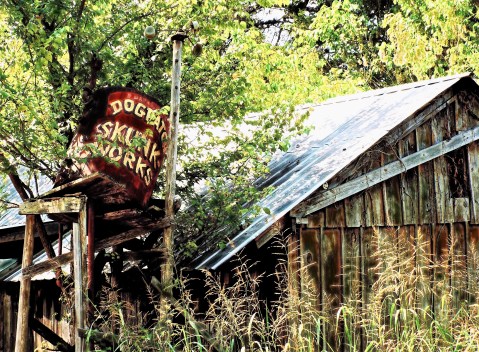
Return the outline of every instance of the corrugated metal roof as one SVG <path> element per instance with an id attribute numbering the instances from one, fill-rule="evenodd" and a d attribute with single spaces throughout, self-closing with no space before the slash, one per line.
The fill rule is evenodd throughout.
<path id="1" fill-rule="evenodd" d="M 16 260 L 10 260 L 10 266 L 0 270 L 0 280 L 13 282 L 20 281 L 22 274 L 21 263 Z M 66 253 L 71 251 L 72 247 L 71 242 L 71 231 L 64 234 L 62 242 L 62 253 Z M 48 280 L 56 278 L 54 270 L 50 270 L 32 277 L 32 280 Z M 37 264 L 44 261 L 48 259 L 47 255 L 45 251 L 46 250 L 42 250 L 34 256 L 33 260 L 33 264 Z M 70 264 L 66 264 L 62 266 L 63 273 L 70 274 Z M 59 244 L 58 239 L 52 244 L 54 250 L 58 255 Z"/>
<path id="2" fill-rule="evenodd" d="M 257 186 L 262 187 L 271 185 L 275 187 L 274 191 L 257 204 L 262 208 L 269 208 L 271 215 L 261 214 L 254 218 L 248 227 L 231 240 L 225 248 L 197 259 L 196 268 L 209 268 L 216 269 L 271 226 L 275 222 L 311 194 L 402 122 L 426 105 L 432 100 L 463 78 L 470 77 L 469 73 L 454 76 L 402 85 L 331 99 L 321 104 L 310 107 L 311 111 L 307 124 L 312 126 L 313 130 L 309 135 L 298 138 L 288 152 L 274 159 L 270 165 L 270 172 L 268 176 L 258 181 Z"/>
<path id="3" fill-rule="evenodd" d="M 18 214 L 18 209 L 14 208 L 11 208 L 6 210 L 0 214 L 0 229 L 13 227 L 24 226 L 25 222 L 25 216 Z M 2 197 L 6 201 L 17 204 L 21 204 L 23 202 L 9 179 L 8 179 L 3 182 L 5 183 L 2 188 L 3 192 Z M 38 192 L 36 195 L 42 194 L 51 189 L 52 187 L 52 182 L 48 178 L 44 176 L 40 176 L 37 181 L 38 185 Z M 35 184 L 34 180 L 30 180 L 30 187 L 32 190 L 36 190 Z M 45 215 L 41 218 L 45 221 L 50 221 Z"/>

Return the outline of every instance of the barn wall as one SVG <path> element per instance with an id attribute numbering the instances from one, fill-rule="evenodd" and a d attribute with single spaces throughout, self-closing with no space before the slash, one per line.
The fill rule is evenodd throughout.
<path id="1" fill-rule="evenodd" d="M 39 321 L 62 337 L 65 341 L 70 342 L 70 334 L 69 325 L 66 319 L 61 319 L 64 315 L 64 308 L 61 304 L 59 298 L 59 290 L 54 281 L 37 281 L 32 283 L 32 294 L 30 307 Z M 10 352 L 14 350 L 18 307 L 19 284 L 10 282 L 0 282 L 0 317 L 3 323 L 0 326 L 0 351 L 5 352 Z M 32 351 L 40 351 L 44 348 L 53 347 L 48 344 L 38 335 L 34 333 L 30 333 L 29 338 L 29 344 Z"/>
<path id="2" fill-rule="evenodd" d="M 376 185 L 298 220 L 300 237 L 300 252 L 303 266 L 302 281 L 318 282 L 317 304 L 325 316 L 323 347 L 327 350 L 348 350 L 346 342 L 341 348 L 336 324 L 336 314 L 342 305 L 358 308 L 358 313 L 373 311 L 378 287 L 389 288 L 391 292 L 383 292 L 384 297 L 395 297 L 393 291 L 401 285 L 402 292 L 408 292 L 409 305 L 419 310 L 427 309 L 438 318 L 447 318 L 444 307 L 458 310 L 463 302 L 475 303 L 479 298 L 479 142 L 474 142 Z M 424 149 L 479 125 L 479 101 L 475 96 L 460 91 L 455 93 L 422 124 L 393 144 L 382 141 L 348 168 L 349 176 L 340 173 L 329 185 L 337 185 Z M 358 323 L 350 336 L 356 346 L 366 346 L 364 333 Z M 348 323 L 355 326 L 355 317 Z"/>

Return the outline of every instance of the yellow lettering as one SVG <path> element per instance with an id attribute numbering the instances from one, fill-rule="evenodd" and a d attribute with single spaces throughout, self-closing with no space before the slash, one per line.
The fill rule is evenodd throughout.
<path id="1" fill-rule="evenodd" d="M 135 108 L 134 114 L 139 117 L 142 118 L 146 115 L 146 110 L 145 112 L 146 106 L 144 104 L 140 103 L 138 103 Z"/>
<path id="2" fill-rule="evenodd" d="M 135 157 L 134 153 L 130 152 L 127 152 L 125 155 L 123 162 L 123 164 L 131 170 L 133 170 L 135 169 L 134 165 L 136 157 Z"/>
<path id="3" fill-rule="evenodd" d="M 161 159 L 162 151 L 161 149 L 157 149 L 157 144 L 155 143 L 152 148 L 152 150 L 151 154 L 149 158 L 150 163 L 152 164 L 155 170 L 157 170 L 161 165 Z"/>
<path id="4" fill-rule="evenodd" d="M 120 125 L 120 123 L 118 122 L 116 122 L 115 125 L 111 138 L 111 140 L 115 141 L 118 137 L 119 135 L 121 139 L 122 134 L 123 136 L 123 131 L 129 126 L 124 125 Z"/>
<path id="5" fill-rule="evenodd" d="M 151 182 L 152 179 L 151 170 L 150 168 L 147 168 L 145 178 L 144 176 L 144 181 L 147 187 L 148 186 L 149 186 Z"/>
<path id="6" fill-rule="evenodd" d="M 137 161 L 136 167 L 135 169 L 135 173 L 141 175 L 141 177 L 144 177 L 145 172 L 144 170 L 147 166 L 147 164 L 143 163 L 143 158 L 141 157 L 139 157 Z"/>
<path id="7" fill-rule="evenodd" d="M 113 126 L 113 123 L 108 121 L 102 124 L 98 125 L 97 130 L 97 132 L 104 135 L 105 136 L 109 136 L 110 133 Z"/>
<path id="8" fill-rule="evenodd" d="M 132 112 L 134 109 L 135 105 L 133 100 L 129 99 L 125 99 L 124 102 L 124 108 L 125 112 Z"/>
<path id="9" fill-rule="evenodd" d="M 119 100 L 115 100 L 109 105 L 112 107 L 113 111 L 112 115 L 114 116 L 115 115 L 119 113 L 122 109 L 122 102 Z"/>
<path id="10" fill-rule="evenodd" d="M 122 157 L 123 155 L 123 151 L 122 147 L 117 146 L 113 146 L 110 150 L 108 156 L 111 160 L 118 162 Z"/>

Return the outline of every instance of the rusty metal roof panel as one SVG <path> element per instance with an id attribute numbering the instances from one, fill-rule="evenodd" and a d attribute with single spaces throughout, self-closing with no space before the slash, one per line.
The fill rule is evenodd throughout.
<path id="1" fill-rule="evenodd" d="M 274 185 L 275 190 L 257 204 L 261 207 L 269 209 L 270 215 L 265 213 L 255 217 L 247 228 L 234 237 L 225 248 L 197 259 L 196 268 L 217 268 L 243 248 L 294 207 L 305 199 L 360 155 L 371 147 L 389 132 L 453 85 L 471 74 L 463 74 L 444 78 L 418 82 L 331 99 L 315 106 L 310 107 L 311 111 L 307 124 L 311 125 L 313 129 L 309 135 L 299 137 L 292 145 L 289 151 L 273 160 L 270 165 L 271 174 L 257 181 L 256 185 L 261 188 Z"/>

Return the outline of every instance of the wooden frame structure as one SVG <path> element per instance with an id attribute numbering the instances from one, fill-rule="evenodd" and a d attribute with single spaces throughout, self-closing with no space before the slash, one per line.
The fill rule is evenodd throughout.
<path id="1" fill-rule="evenodd" d="M 43 214 L 69 214 L 77 216 L 77 221 L 73 223 L 73 247 L 72 254 L 74 273 L 74 307 L 75 311 L 74 330 L 75 352 L 82 352 L 87 350 L 85 340 L 79 331 L 87 326 L 87 288 L 89 284 L 87 278 L 87 241 L 93 245 L 93 234 L 94 214 L 92 208 L 88 203 L 88 198 L 84 195 L 78 195 L 34 200 L 24 203 L 20 206 L 19 213 L 26 216 L 25 234 L 22 265 L 22 273 L 32 267 L 33 251 L 33 244 L 35 224 L 35 216 Z M 31 283 L 31 275 L 22 275 L 20 286 L 15 352 L 27 352 L 27 346 L 29 326 L 29 307 Z M 92 271 L 93 261 L 89 257 L 88 266 Z"/>
<path id="2" fill-rule="evenodd" d="M 26 220 L 18 312 L 15 352 L 28 352 L 28 340 L 29 327 L 51 342 L 63 345 L 63 350 L 73 351 L 73 347 L 45 327 L 38 327 L 40 323 L 31 319 L 29 310 L 31 282 L 32 277 L 50 270 L 55 270 L 63 265 L 73 262 L 74 280 L 74 301 L 75 317 L 74 334 L 75 352 L 86 352 L 85 332 L 88 326 L 87 321 L 89 302 L 95 295 L 93 287 L 94 269 L 93 265 L 95 252 L 124 243 L 155 230 L 164 229 L 172 224 L 172 216 L 165 216 L 163 200 L 151 199 L 148 208 L 144 209 L 129 201 L 125 194 L 125 188 L 103 173 L 95 173 L 55 188 L 35 199 L 28 200 L 19 207 L 19 214 L 26 215 Z M 38 228 L 36 221 L 44 214 L 62 223 L 72 223 L 73 251 L 54 256 L 36 264 L 32 264 L 33 254 L 34 233 Z M 150 257 L 164 257 L 164 248 L 141 248 L 143 249 L 122 253 L 122 260 L 138 260 Z M 174 204 L 175 209 L 179 208 L 179 204 Z M 48 241 L 47 246 L 51 246 Z"/>

